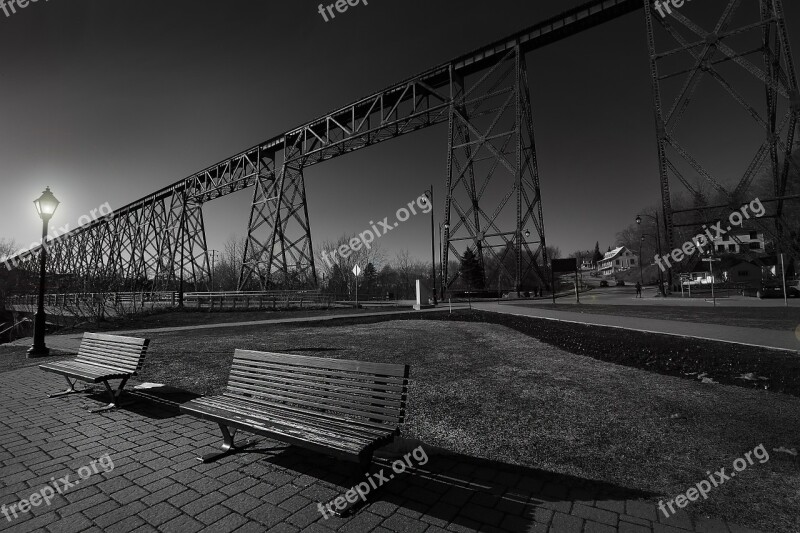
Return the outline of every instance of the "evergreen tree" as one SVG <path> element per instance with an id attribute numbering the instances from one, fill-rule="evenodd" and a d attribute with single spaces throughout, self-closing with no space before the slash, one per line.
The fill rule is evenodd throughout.
<path id="1" fill-rule="evenodd" d="M 593 263 L 596 264 L 603 259 L 604 255 L 600 252 L 599 245 L 599 241 L 596 243 L 592 259 Z"/>
<path id="2" fill-rule="evenodd" d="M 475 254 L 470 247 L 465 252 L 461 262 L 460 271 L 460 275 L 469 289 L 474 289 L 481 290 L 485 288 L 484 281 L 484 272 Z"/>
<path id="3" fill-rule="evenodd" d="M 376 287 L 377 272 L 372 262 L 369 262 L 366 266 L 363 272 L 363 282 L 362 286 L 366 294 L 371 294 Z"/>

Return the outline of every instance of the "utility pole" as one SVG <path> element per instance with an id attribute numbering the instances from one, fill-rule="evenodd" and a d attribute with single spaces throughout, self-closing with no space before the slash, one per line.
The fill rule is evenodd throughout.
<path id="1" fill-rule="evenodd" d="M 216 254 L 219 252 L 216 250 L 210 250 L 212 257 L 212 264 L 210 276 L 211 286 L 211 292 L 214 292 L 214 276 L 216 265 Z"/>

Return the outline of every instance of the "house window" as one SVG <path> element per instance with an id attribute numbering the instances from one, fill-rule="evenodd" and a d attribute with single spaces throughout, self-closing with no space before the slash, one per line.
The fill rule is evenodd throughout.
<path id="1" fill-rule="evenodd" d="M 749 244 L 749 248 L 752 250 L 757 250 L 761 249 L 761 247 L 760 243 L 756 241 L 757 242 L 750 242 Z"/>
<path id="2" fill-rule="evenodd" d="M 747 277 L 749 276 L 749 272 L 745 270 L 741 271 L 738 271 L 737 274 L 740 277 Z"/>
<path id="3" fill-rule="evenodd" d="M 754 232 L 750 232 L 749 236 L 751 240 L 756 240 L 758 237 L 757 232 L 753 231 Z"/>
<path id="4" fill-rule="evenodd" d="M 725 250 L 725 246 L 721 244 L 717 246 L 717 251 L 722 252 L 726 251 Z"/>
<path id="5" fill-rule="evenodd" d="M 728 250 L 732 252 L 736 251 L 736 245 L 734 244 L 729 244 L 728 246 Z"/>
<path id="6" fill-rule="evenodd" d="M 615 265 L 620 265 L 620 260 L 616 260 L 615 263 Z"/>
<path id="7" fill-rule="evenodd" d="M 636 264 L 636 260 L 632 258 L 631 260 L 630 258 L 630 265 L 634 265 Z"/>

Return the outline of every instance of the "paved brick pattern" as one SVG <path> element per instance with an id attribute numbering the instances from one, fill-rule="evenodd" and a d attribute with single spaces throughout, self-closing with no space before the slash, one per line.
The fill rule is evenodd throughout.
<path id="1" fill-rule="evenodd" d="M 29 531 L 67 532 L 264 532 L 329 532 L 428 533 L 480 531 L 604 533 L 612 531 L 666 533 L 693 531 L 743 533 L 751 530 L 708 519 L 695 521 L 683 512 L 667 520 L 634 491 L 516 467 L 502 466 L 462 456 L 429 453 L 429 463 L 397 477 L 373 494 L 371 502 L 351 518 L 323 518 L 316 505 L 333 499 L 358 482 L 350 466 L 258 437 L 249 452 L 237 454 L 204 466 L 194 459 L 222 442 L 216 425 L 181 415 L 168 405 L 142 400 L 113 412 L 92 415 L 84 409 L 103 403 L 103 396 L 81 395 L 46 400 L 45 395 L 63 387 L 59 377 L 31 367 L 0 374 L 0 504 L 12 505 L 65 475 L 74 486 L 53 497 L 49 506 L 42 503 L 10 521 L 0 514 L 0 530 L 21 533 Z M 108 472 L 101 468 L 82 480 L 79 471 L 107 453 L 114 465 Z M 374 468 L 389 467 L 392 451 L 383 454 Z"/>

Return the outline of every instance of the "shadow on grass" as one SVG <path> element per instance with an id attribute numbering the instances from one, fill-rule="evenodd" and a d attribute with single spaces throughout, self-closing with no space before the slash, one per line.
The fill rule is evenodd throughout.
<path id="1" fill-rule="evenodd" d="M 401 441 L 378 450 L 371 466 L 371 479 L 380 484 L 376 474 L 382 470 L 385 478 L 393 477 L 383 485 L 369 493 L 367 503 L 351 516 L 327 519 L 322 523 L 335 529 L 375 506 L 373 511 L 385 516 L 399 508 L 426 516 L 428 522 L 445 528 L 449 524 L 484 531 L 533 531 L 537 522 L 540 528 L 552 520 L 554 512 L 579 513 L 582 503 L 588 508 L 599 504 L 598 514 L 606 513 L 609 520 L 617 520 L 610 508 L 624 514 L 627 501 L 653 498 L 654 493 L 598 481 L 454 453 L 415 441 Z M 255 448 L 242 453 L 262 454 L 266 457 L 239 471 L 252 476 L 251 469 L 266 482 L 270 483 L 270 473 L 265 469 L 260 473 L 259 463 L 265 462 L 319 480 L 324 488 L 319 492 L 324 505 L 366 479 L 352 464 L 335 460 L 297 447 L 281 445 L 269 447 L 270 441 L 260 441 Z M 416 447 L 422 446 L 429 460 L 422 466 L 411 456 L 412 466 L 399 475 L 392 470 L 392 463 Z"/>

